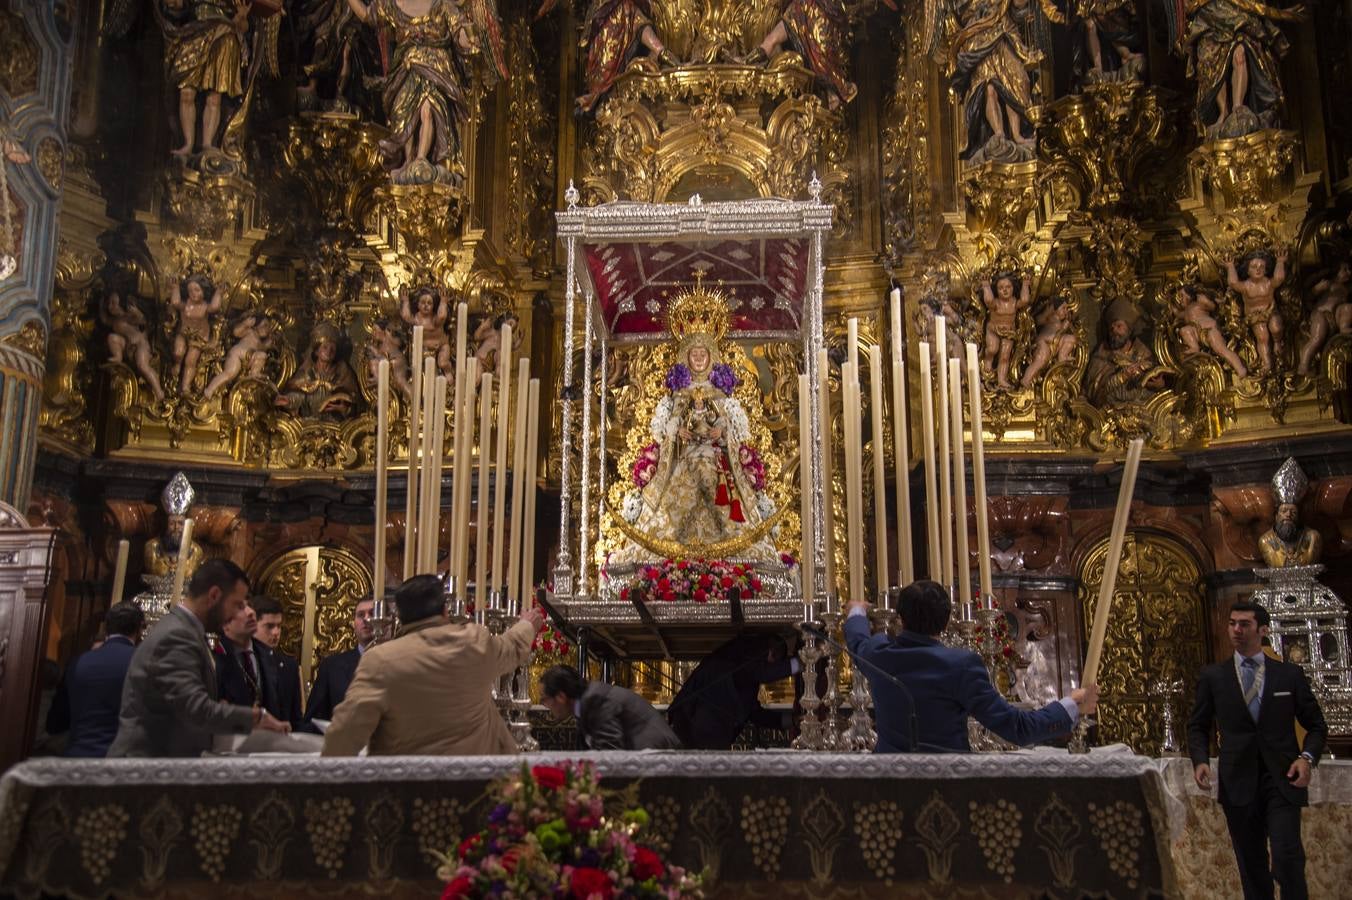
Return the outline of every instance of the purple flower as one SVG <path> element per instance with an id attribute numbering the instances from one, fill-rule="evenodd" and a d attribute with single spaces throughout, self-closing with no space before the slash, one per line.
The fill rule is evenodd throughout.
<path id="1" fill-rule="evenodd" d="M 689 386 L 692 382 L 692 376 L 688 367 L 682 363 L 676 363 L 669 371 L 666 377 L 665 382 L 666 387 L 673 392 L 678 391 Z"/>
<path id="2" fill-rule="evenodd" d="M 501 824 L 507 821 L 511 809 L 510 805 L 504 803 L 496 806 L 490 813 L 488 819 L 491 824 Z"/>
<path id="3" fill-rule="evenodd" d="M 601 855 L 595 848 L 587 847 L 579 854 L 578 861 L 580 866 L 587 867 L 599 867 L 601 863 Z"/>
<path id="4" fill-rule="evenodd" d="M 740 380 L 730 366 L 724 363 L 719 363 L 713 366 L 709 379 L 711 385 L 720 390 L 726 395 L 731 396 L 736 387 L 740 384 Z"/>

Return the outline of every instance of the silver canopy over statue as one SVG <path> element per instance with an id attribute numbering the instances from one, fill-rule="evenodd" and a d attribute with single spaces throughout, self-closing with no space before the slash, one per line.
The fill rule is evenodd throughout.
<path id="1" fill-rule="evenodd" d="M 675 350 L 675 362 L 665 375 L 665 394 L 658 402 L 648 427 L 652 441 L 644 447 L 632 469 L 633 486 L 625 498 L 616 523 L 627 540 L 606 562 L 612 573 L 634 564 L 675 557 L 735 560 L 783 568 L 773 542 L 779 515 L 765 489 L 764 467 L 753 443 L 747 409 L 733 394 L 742 380 L 726 359 L 724 340 L 729 324 L 728 300 L 719 292 L 697 284 L 670 304 L 667 324 Z"/>

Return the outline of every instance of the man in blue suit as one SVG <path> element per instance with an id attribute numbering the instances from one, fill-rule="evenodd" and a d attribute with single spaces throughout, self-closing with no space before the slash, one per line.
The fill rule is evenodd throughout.
<path id="1" fill-rule="evenodd" d="M 77 657 L 67 671 L 48 712 L 47 731 L 51 734 L 70 732 L 64 755 L 71 757 L 104 757 L 117 732 L 123 686 L 136 645 L 140 642 L 145 624 L 145 615 L 133 602 L 120 602 L 110 607 L 105 617 L 105 639 L 102 645 Z"/>
<path id="2" fill-rule="evenodd" d="M 899 610 L 904 629 L 895 640 L 884 634 L 872 635 L 867 614 L 870 605 L 861 601 L 851 604 L 844 628 L 849 650 L 867 664 L 859 667 L 867 679 L 874 699 L 878 737 L 876 752 L 969 752 L 967 722 L 969 715 L 1003 739 L 1020 746 L 1038 743 L 1070 732 L 1080 712 L 1092 712 L 1098 699 L 1098 687 L 1080 688 L 1067 697 L 1034 711 L 1019 710 L 1006 702 L 995 689 L 980 657 L 972 651 L 944 646 L 937 637 L 948 624 L 952 608 L 946 589 L 933 581 L 918 581 L 901 590 Z"/>

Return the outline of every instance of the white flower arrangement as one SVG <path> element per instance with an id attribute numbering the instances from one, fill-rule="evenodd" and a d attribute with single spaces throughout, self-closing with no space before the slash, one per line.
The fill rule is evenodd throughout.
<path id="1" fill-rule="evenodd" d="M 732 447 L 738 447 L 749 440 L 749 420 L 745 411 L 740 402 L 733 398 L 727 398 L 724 402 L 724 411 L 728 425 L 727 446 Z"/>
<path id="2" fill-rule="evenodd" d="M 766 493 L 762 492 L 757 495 L 757 509 L 762 520 L 767 519 L 775 513 L 775 505 L 772 499 Z"/>
<path id="3" fill-rule="evenodd" d="M 669 438 L 668 430 L 673 409 L 673 398 L 669 395 L 662 398 L 658 403 L 654 411 L 650 427 L 650 432 L 655 441 L 662 442 Z"/>
<path id="4" fill-rule="evenodd" d="M 632 524 L 636 522 L 640 515 L 643 507 L 643 503 L 640 491 L 636 489 L 629 492 L 625 497 L 622 506 L 622 515 L 626 522 Z"/>

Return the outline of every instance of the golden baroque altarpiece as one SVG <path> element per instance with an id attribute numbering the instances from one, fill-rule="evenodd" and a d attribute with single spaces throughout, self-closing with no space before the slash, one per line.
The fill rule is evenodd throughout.
<path id="1" fill-rule="evenodd" d="M 594 497 L 628 477 L 666 362 L 646 344 L 591 349 L 566 339 L 564 256 L 553 221 L 572 182 L 582 204 L 805 197 L 814 176 L 834 214 L 824 252 L 823 341 L 838 364 L 850 316 L 860 318 L 860 345 L 887 344 L 886 288 L 903 289 L 908 358 L 944 315 L 953 357 L 970 341 L 982 355 L 987 451 L 1009 486 L 991 491 L 998 599 L 1026 635 L 1057 643 L 1051 680 L 1065 687 L 1076 677 L 1085 604 L 1105 550 L 1094 462 L 1142 436 L 1162 471 L 1199 472 L 1276 439 L 1330 439 L 1345 429 L 1352 336 L 1352 117 L 1336 90 L 1352 28 L 1341 5 L 1197 1 L 1177 21 L 1159 4 L 960 0 L 842 3 L 825 0 L 580 0 L 576 3 L 378 0 L 348 4 L 298 0 L 282 16 L 224 17 L 213 3 L 111 0 L 53 13 L 11 12 L 0 74 L 8 171 L 30 168 L 61 193 L 50 310 L 16 318 L 0 305 L 0 345 L 46 347 L 40 418 L 42 460 L 112 460 L 145 473 L 88 516 L 56 464 L 39 462 L 38 517 L 73 533 L 66 567 L 105 576 L 118 537 L 151 538 L 164 528 L 153 501 L 176 467 L 188 465 L 208 511 L 197 535 L 211 555 L 234 554 L 256 575 L 283 572 L 296 549 L 321 543 L 367 564 L 371 527 L 324 511 L 346 487 L 368 492 L 376 432 L 373 372 L 388 358 L 396 391 L 391 430 L 394 459 L 407 459 L 406 406 L 411 326 L 428 327 L 427 353 L 446 371 L 449 311 L 468 302 L 472 353 L 491 369 L 504 322 L 555 397 L 613 397 L 589 433 L 609 448 L 610 466 L 588 472 Z M 1177 491 L 1164 479 L 1132 522 L 1171 538 L 1136 537 L 1142 613 L 1153 617 L 1152 590 L 1191 585 L 1189 624 L 1121 658 L 1205 658 L 1215 626 L 1210 608 L 1243 580 L 1204 578 L 1253 566 L 1271 505 L 1233 480 L 1209 489 L 1190 476 Z M 739 341 L 734 352 L 776 502 L 794 510 L 798 353 L 784 343 Z M 34 89 L 32 22 L 61 16 L 77 65 L 65 136 L 25 131 L 22 99 Z M 581 428 L 583 403 L 545 403 L 541 487 L 557 492 L 566 432 Z M 1338 468 L 1305 509 L 1331 535 L 1347 521 Z M 62 648 L 81 628 L 75 598 L 57 598 Z M 592 549 L 619 539 L 599 515 L 582 523 Z M 396 511 L 380 539 L 402 543 L 403 517 Z M 1247 79 L 1234 75 L 1234 47 L 1247 48 Z M 1271 474 L 1254 463 L 1243 476 L 1261 487 Z M 13 205 L 20 241 L 28 197 Z M 1103 683 L 1120 676 L 1110 653 Z M 827 498 L 842 510 L 839 478 Z"/>

